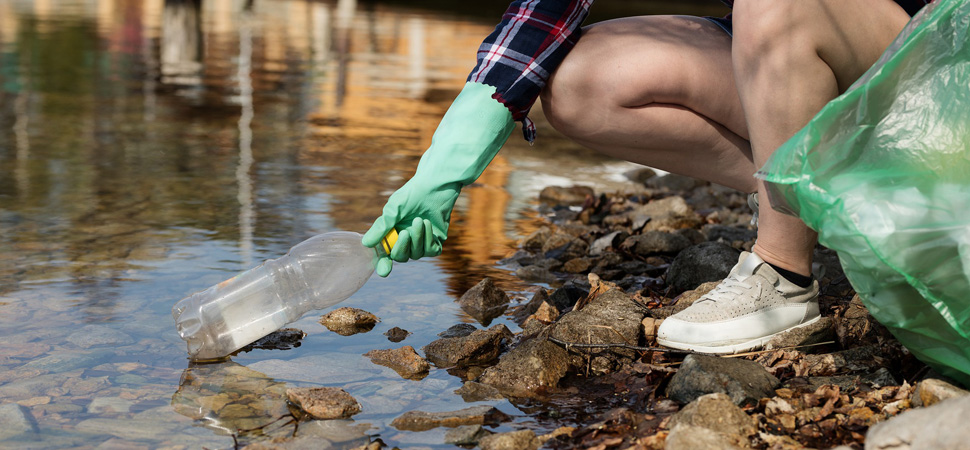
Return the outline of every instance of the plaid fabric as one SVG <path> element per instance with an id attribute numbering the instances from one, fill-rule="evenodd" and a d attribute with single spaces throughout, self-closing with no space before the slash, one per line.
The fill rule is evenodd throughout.
<path id="1" fill-rule="evenodd" d="M 514 120 L 523 121 L 523 136 L 531 143 L 535 138 L 535 126 L 528 118 L 528 113 L 553 72 L 580 38 L 582 24 L 594 0 L 513 0 L 494 31 L 482 42 L 477 54 L 477 64 L 466 80 L 495 87 L 497 92 L 492 96 L 509 109 Z M 933 0 L 894 0 L 911 14 Z M 729 6 L 733 6 L 734 0 L 721 0 Z"/>

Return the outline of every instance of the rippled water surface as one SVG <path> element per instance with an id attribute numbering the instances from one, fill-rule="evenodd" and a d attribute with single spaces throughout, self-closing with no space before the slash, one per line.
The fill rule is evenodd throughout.
<path id="1" fill-rule="evenodd" d="M 448 2 L 388 2 L 252 0 L 0 0 L 0 416 L 27 429 L 0 429 L 0 447 L 221 448 L 292 434 L 294 426 L 273 421 L 287 413 L 284 392 L 290 386 L 338 386 L 357 397 L 364 409 L 351 420 L 301 424 L 298 435 L 315 436 L 320 447 L 350 448 L 375 439 L 403 447 L 442 447 L 444 431 L 399 432 L 387 424 L 401 413 L 413 409 L 444 411 L 470 406 L 454 393 L 462 379 L 435 368 L 423 380 L 407 380 L 361 356 L 369 350 L 410 345 L 419 349 L 452 324 L 475 321 L 460 311 L 452 299 L 489 275 L 519 301 L 532 294 L 494 263 L 514 249 L 516 239 L 535 227 L 534 197 L 545 185 L 578 182 L 609 188 L 621 185 L 625 164 L 598 158 L 565 142 L 546 125 L 535 148 L 523 144 L 516 134 L 479 182 L 465 190 L 455 212 L 444 256 L 396 266 L 389 279 L 374 278 L 343 305 L 366 309 L 383 319 L 372 331 L 347 337 L 331 333 L 312 314 L 292 325 L 308 333 L 301 346 L 288 350 L 254 350 L 217 365 L 190 367 L 169 311 L 176 301 L 279 254 L 311 235 L 332 230 L 364 231 L 378 214 L 387 196 L 411 174 L 442 113 L 462 85 L 478 45 L 505 7 L 474 4 L 466 12 Z M 489 402 L 517 419 L 503 428 L 543 425 L 507 401 Z M 399 345 L 388 341 L 382 333 L 395 326 L 413 333 Z M 606 2 L 603 11 L 616 13 L 623 2 Z M 637 2 L 639 12 L 650 12 L 652 2 Z"/>

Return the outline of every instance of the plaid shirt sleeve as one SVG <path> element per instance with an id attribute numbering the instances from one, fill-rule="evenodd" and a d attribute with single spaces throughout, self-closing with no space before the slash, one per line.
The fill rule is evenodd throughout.
<path id="1" fill-rule="evenodd" d="M 593 0 L 516 0 L 511 3 L 498 26 L 482 43 L 477 54 L 477 63 L 467 80 L 496 87 L 495 99 L 508 107 L 514 120 L 523 121 L 523 132 L 529 143 L 535 140 L 535 127 L 527 115 L 551 75 L 579 39 L 581 24 L 586 17 Z"/>

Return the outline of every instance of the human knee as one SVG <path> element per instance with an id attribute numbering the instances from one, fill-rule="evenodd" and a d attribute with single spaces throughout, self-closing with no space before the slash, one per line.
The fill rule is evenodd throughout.
<path id="1" fill-rule="evenodd" d="M 611 84 L 607 74 L 603 72 L 601 62 L 591 47 L 599 46 L 597 42 L 590 42 L 599 39 L 595 34 L 587 36 L 585 32 L 579 43 L 568 55 L 552 75 L 545 89 L 541 92 L 540 97 L 543 112 L 552 126 L 564 134 L 573 137 L 590 117 L 591 110 L 597 108 L 605 99 L 605 88 Z"/>

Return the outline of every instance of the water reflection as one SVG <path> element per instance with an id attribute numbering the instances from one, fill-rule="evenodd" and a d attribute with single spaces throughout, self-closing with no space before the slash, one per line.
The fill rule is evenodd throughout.
<path id="1" fill-rule="evenodd" d="M 165 0 L 162 15 L 162 29 L 160 62 L 162 82 L 177 85 L 199 86 L 201 82 L 202 74 L 203 39 L 201 17 L 201 0 Z"/>

